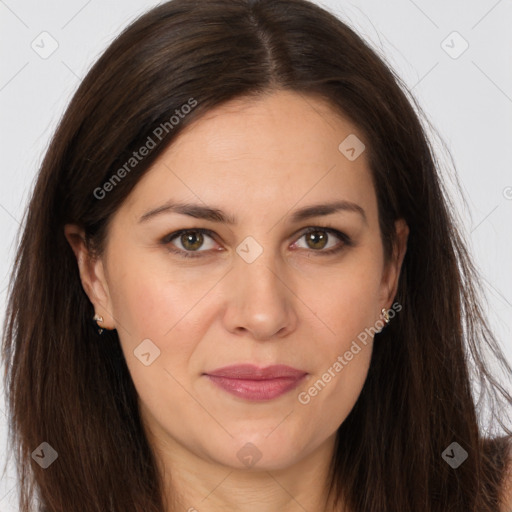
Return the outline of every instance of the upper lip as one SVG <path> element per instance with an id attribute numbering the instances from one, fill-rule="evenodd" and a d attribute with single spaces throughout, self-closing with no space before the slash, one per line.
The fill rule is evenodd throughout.
<path id="1" fill-rule="evenodd" d="M 206 375 L 235 379 L 248 380 L 266 380 L 280 378 L 298 378 L 304 376 L 307 372 L 285 365 L 275 365 L 264 367 L 263 368 L 250 364 L 242 364 L 223 367 L 215 370 L 206 372 Z"/>

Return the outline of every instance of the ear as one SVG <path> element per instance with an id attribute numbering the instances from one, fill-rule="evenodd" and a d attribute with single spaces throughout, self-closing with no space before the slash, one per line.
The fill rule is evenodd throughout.
<path id="1" fill-rule="evenodd" d="M 393 252 L 384 272 L 382 286 L 383 293 L 382 300 L 383 307 L 390 309 L 398 288 L 398 283 L 402 264 L 406 251 L 409 232 L 409 228 L 404 219 L 399 219 L 395 221 L 395 240 L 393 246 Z"/>
<path id="2" fill-rule="evenodd" d="M 101 322 L 101 327 L 107 329 L 114 329 L 115 325 L 112 313 L 112 306 L 107 283 L 105 276 L 105 271 L 102 259 L 93 257 L 86 245 L 85 236 L 83 229 L 76 225 L 67 223 L 64 227 L 64 234 L 74 253 L 78 263 L 80 278 L 85 292 L 94 306 L 95 313 L 103 318 L 103 322 Z"/>

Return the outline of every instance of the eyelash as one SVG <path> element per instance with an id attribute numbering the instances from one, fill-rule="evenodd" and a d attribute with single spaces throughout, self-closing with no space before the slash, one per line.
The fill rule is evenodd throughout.
<path id="1" fill-rule="evenodd" d="M 311 249 L 309 250 L 322 256 L 326 256 L 340 252 L 344 247 L 348 246 L 350 247 L 354 245 L 353 241 L 348 235 L 333 228 L 315 226 L 311 226 L 301 233 L 297 241 L 304 236 L 310 233 L 319 231 L 328 233 L 335 236 L 341 240 L 342 244 L 326 250 L 317 250 Z M 176 231 L 165 236 L 161 241 L 163 245 L 167 246 L 169 251 L 180 256 L 187 258 L 193 258 L 204 257 L 200 254 L 209 251 L 186 251 L 176 248 L 169 247 L 174 239 L 186 233 L 200 233 L 208 235 L 213 239 L 214 232 L 204 228 L 190 228 Z"/>

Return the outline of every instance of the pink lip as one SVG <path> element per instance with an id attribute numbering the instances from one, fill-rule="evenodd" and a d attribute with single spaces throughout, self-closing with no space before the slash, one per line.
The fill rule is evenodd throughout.
<path id="1" fill-rule="evenodd" d="M 228 392 L 234 395 L 248 400 L 257 401 L 271 400 L 295 388 L 299 383 L 307 374 L 306 372 L 283 365 L 275 365 L 263 368 L 248 364 L 243 364 L 224 367 L 204 374 L 216 385 Z"/>

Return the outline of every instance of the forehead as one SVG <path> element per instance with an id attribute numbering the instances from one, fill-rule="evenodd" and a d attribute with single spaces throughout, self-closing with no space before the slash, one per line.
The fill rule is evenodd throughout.
<path id="1" fill-rule="evenodd" d="M 200 160 L 224 161 L 236 158 L 248 158 L 260 160 L 272 159 L 275 154 L 286 157 L 286 161 L 298 161 L 306 163 L 322 161 L 337 156 L 339 143 L 348 135 L 355 134 L 362 140 L 362 135 L 352 123 L 338 114 L 334 107 L 324 99 L 288 91 L 280 91 L 257 98 L 237 98 L 207 113 L 197 121 L 186 128 L 173 143 L 167 152 L 175 157 L 185 152 L 189 161 Z"/>
<path id="2" fill-rule="evenodd" d="M 229 204 L 232 210 L 251 211 L 272 210 L 275 205 L 288 210 L 298 203 L 302 206 L 320 200 L 335 200 L 340 198 L 364 204 L 365 209 L 372 209 L 375 197 L 363 143 L 367 146 L 368 142 L 358 128 L 342 116 L 326 101 L 316 97 L 283 91 L 254 99 L 239 98 L 212 110 L 188 126 L 160 156 L 134 189 L 126 206 L 139 212 L 146 206 L 172 199 L 194 199 L 217 205 Z M 347 158 L 347 140 L 362 153 L 354 159 Z"/>

